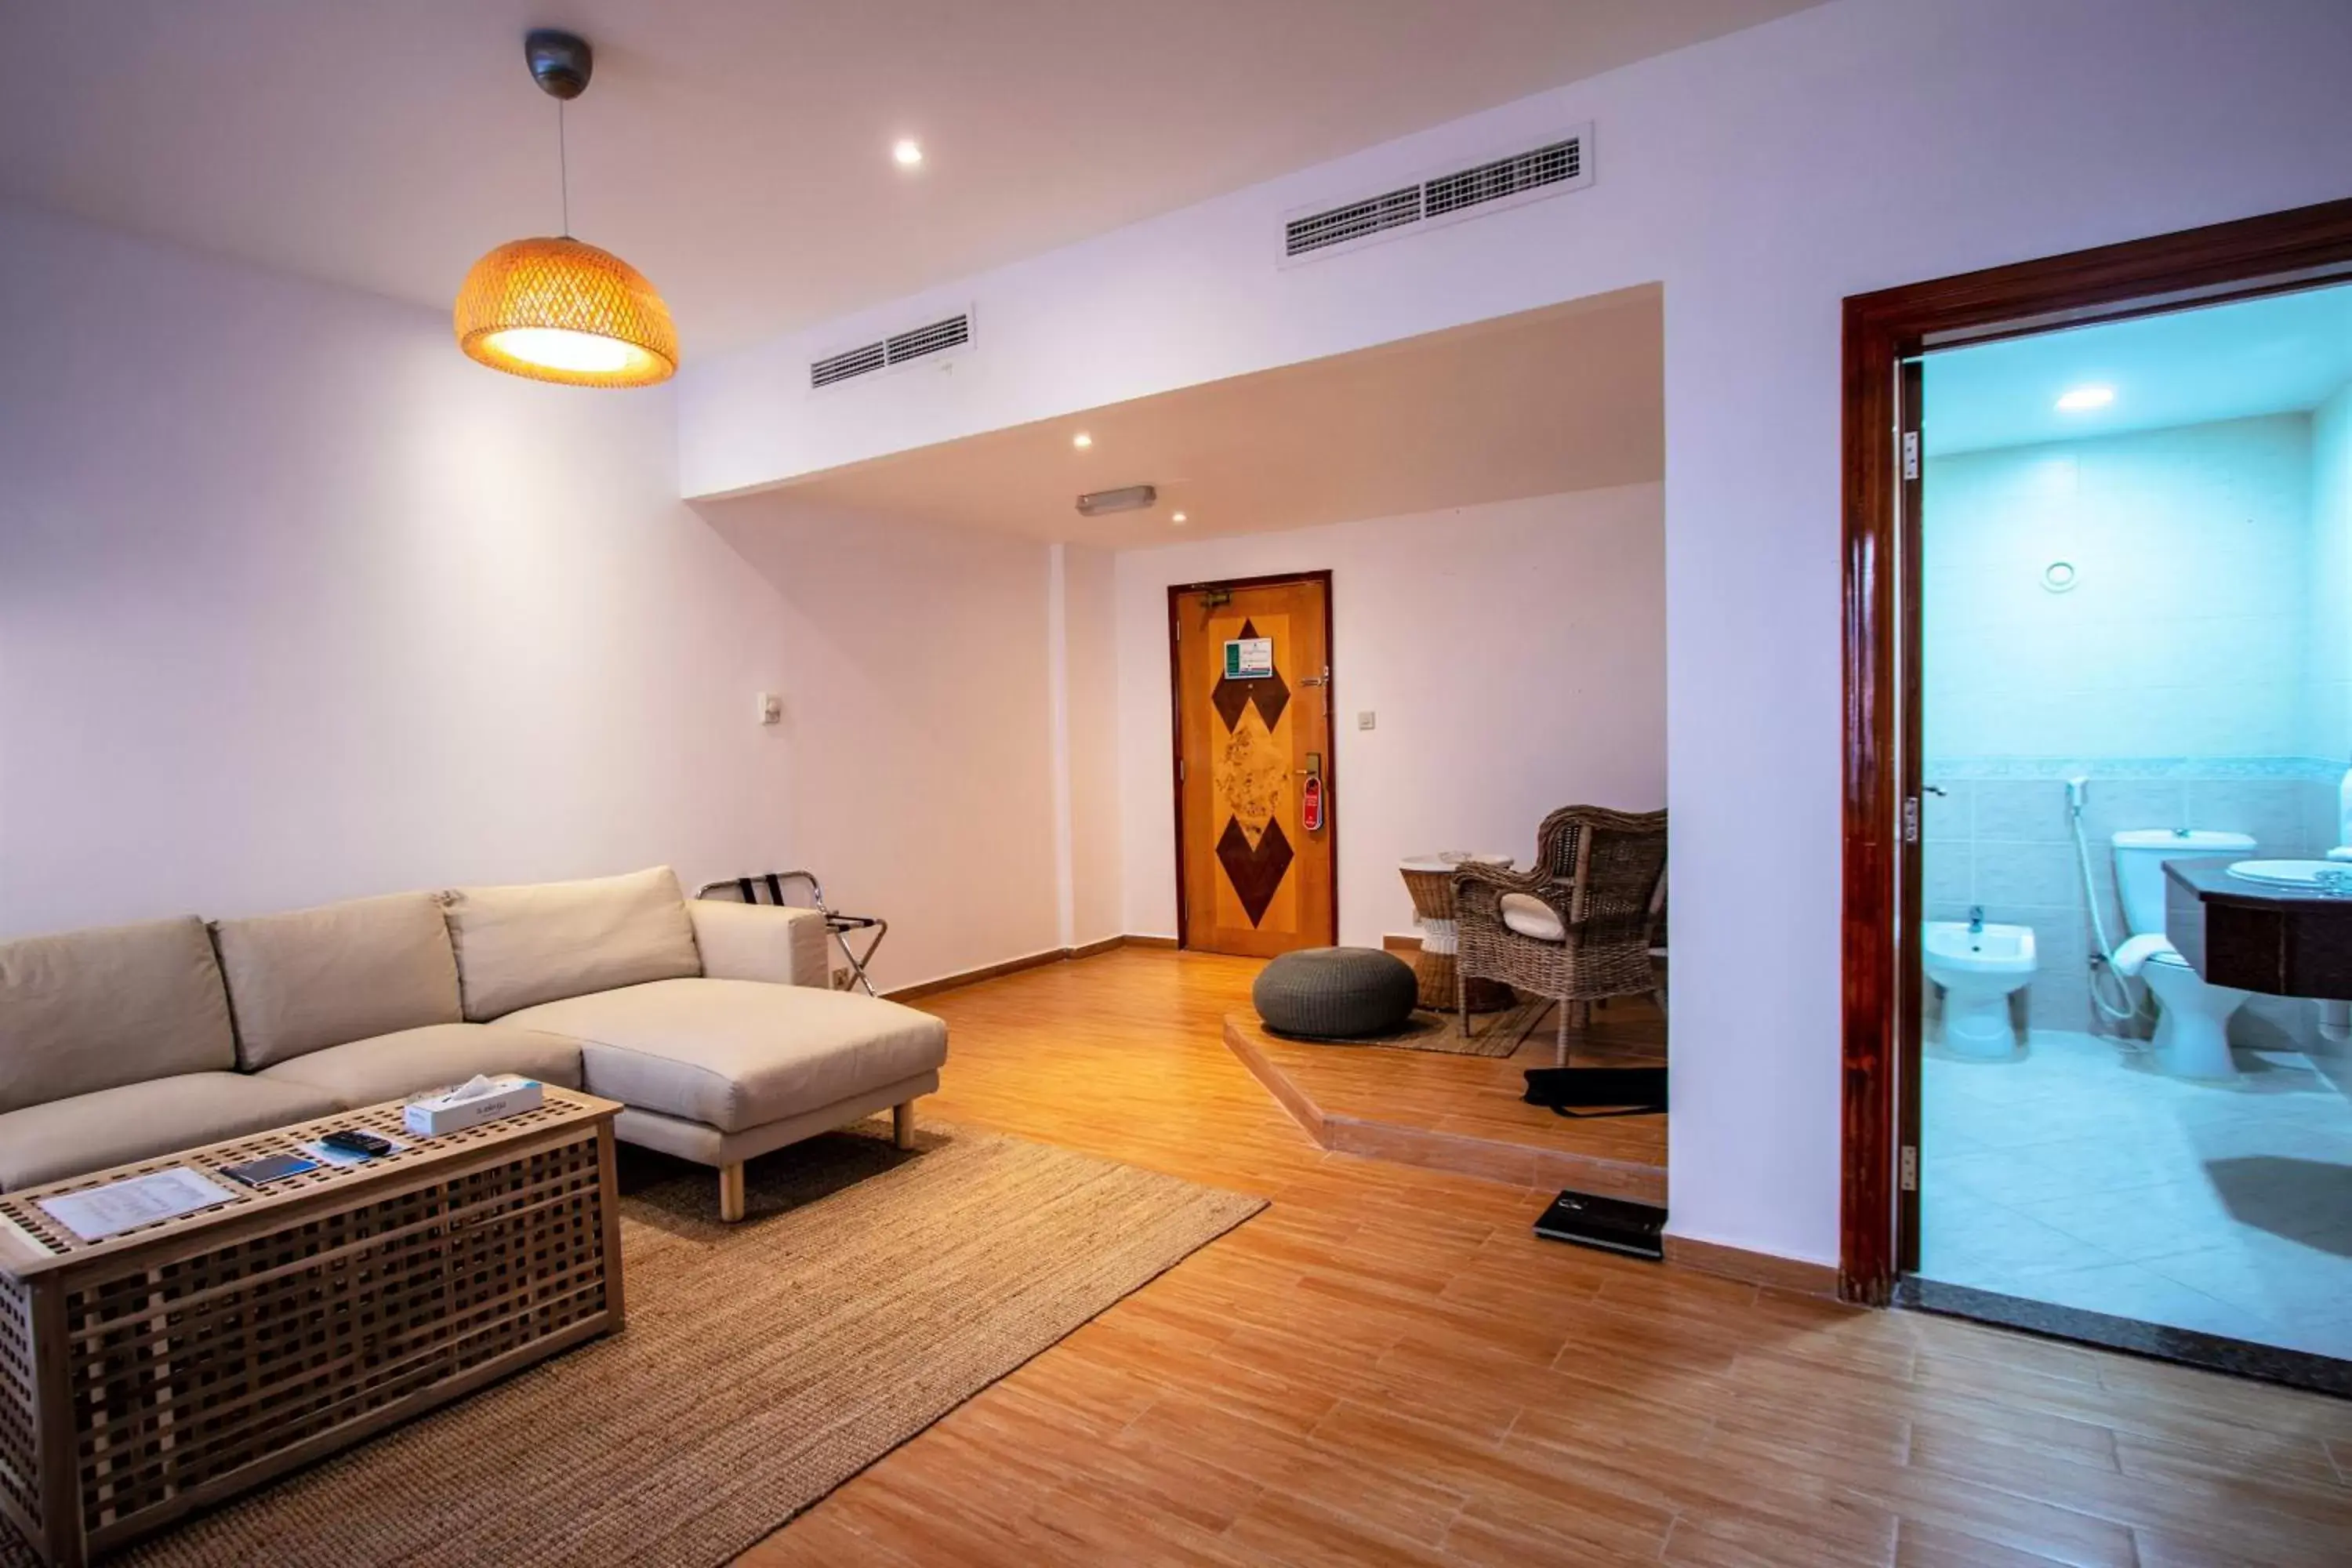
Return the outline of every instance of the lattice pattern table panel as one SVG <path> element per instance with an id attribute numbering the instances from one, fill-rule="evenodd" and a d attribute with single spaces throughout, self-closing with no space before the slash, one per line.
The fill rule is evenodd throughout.
<path id="1" fill-rule="evenodd" d="M 203 1211 L 93 1244 L 61 1229 L 37 1205 L 37 1198 L 95 1184 L 90 1178 L 14 1195 L 0 1209 L 20 1233 L 0 1259 L 0 1502 L 54 1563 L 74 1563 L 273 1475 L 291 1462 L 348 1443 L 620 1322 L 622 1308 L 609 1103 L 553 1089 L 541 1111 L 414 1145 L 392 1158 L 274 1184 Z M 362 1125 L 403 1138 L 393 1105 L 109 1173 L 110 1179 L 182 1163 L 207 1172 L 294 1146 L 331 1126 Z"/>

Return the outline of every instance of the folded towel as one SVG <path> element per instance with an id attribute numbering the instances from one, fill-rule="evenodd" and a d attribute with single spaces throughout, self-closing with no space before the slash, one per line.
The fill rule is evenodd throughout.
<path id="1" fill-rule="evenodd" d="M 2126 977 L 2137 976 L 2147 963 L 2167 955 L 2177 955 L 2177 951 L 2166 936 L 2159 933 L 2130 937 L 2114 954 L 2114 969 Z"/>

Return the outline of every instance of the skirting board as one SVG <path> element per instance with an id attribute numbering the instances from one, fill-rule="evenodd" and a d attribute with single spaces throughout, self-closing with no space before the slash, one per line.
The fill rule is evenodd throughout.
<path id="1" fill-rule="evenodd" d="M 1054 949 L 897 988 L 883 993 L 884 999 L 903 1003 L 995 978 L 1067 961 L 1097 955 L 1125 946 L 1162 947 L 1173 948 L 1176 944 L 1173 938 L 1119 935 L 1069 948 Z"/>
<path id="2" fill-rule="evenodd" d="M 1668 1235 L 1664 1239 L 1666 1259 L 1670 1264 L 1788 1292 L 1835 1300 L 1839 1295 L 1839 1271 L 1835 1267 Z"/>

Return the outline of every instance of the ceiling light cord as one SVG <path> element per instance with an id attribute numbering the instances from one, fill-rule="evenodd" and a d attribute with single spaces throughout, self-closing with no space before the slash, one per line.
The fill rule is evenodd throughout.
<path id="1" fill-rule="evenodd" d="M 572 237 L 569 216 L 568 168 L 568 152 L 565 134 L 564 100 L 560 98 L 556 100 L 558 112 L 560 183 L 562 212 L 562 237 L 567 238 Z"/>

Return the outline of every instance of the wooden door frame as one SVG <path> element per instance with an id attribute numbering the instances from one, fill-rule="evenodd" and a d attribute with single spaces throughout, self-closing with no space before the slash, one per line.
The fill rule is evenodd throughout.
<path id="1" fill-rule="evenodd" d="M 1328 666 L 1333 673 L 1322 689 L 1328 721 L 1325 760 L 1326 826 L 1331 858 L 1331 945 L 1339 942 L 1339 870 L 1336 778 L 1337 711 L 1330 700 L 1336 680 L 1336 645 L 1333 634 L 1333 573 L 1328 569 L 1171 584 L 1167 590 L 1171 710 L 1171 786 L 1174 805 L 1177 948 L 1190 948 L 1189 898 L 1186 875 L 1183 784 L 1183 691 L 1178 631 L 1179 602 L 1182 595 L 1210 590 L 1234 591 L 1305 583 L 1319 583 L 1323 589 L 1323 635 Z"/>
<path id="2" fill-rule="evenodd" d="M 1889 1300 L 1916 1215 L 1898 1215 L 1900 1149 L 1916 1146 L 1919 968 L 1916 942 L 1898 940 L 1918 919 L 1917 853 L 1905 840 L 1903 813 L 1917 797 L 1919 616 L 1916 576 L 1899 595 L 1897 578 L 1916 572 L 1917 498 L 1905 499 L 1900 447 L 1903 365 L 1928 350 L 2352 280 L 2352 198 L 1850 297 L 1844 302 L 1843 346 L 1843 1145 L 1840 1290 L 1849 1300 L 1880 1305 Z"/>

